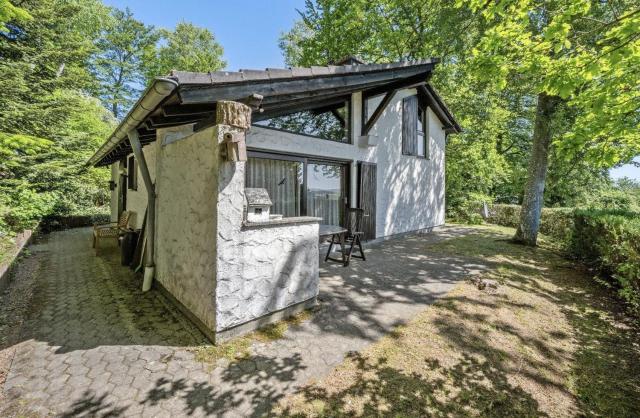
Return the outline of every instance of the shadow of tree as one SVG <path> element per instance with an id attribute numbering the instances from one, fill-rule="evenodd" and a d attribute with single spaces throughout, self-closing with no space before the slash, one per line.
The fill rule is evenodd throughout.
<path id="1" fill-rule="evenodd" d="M 175 399 L 183 402 L 183 415 L 215 415 L 238 409 L 245 411 L 247 415 L 258 416 L 269 410 L 272 404 L 280 398 L 287 389 L 292 389 L 287 385 L 295 380 L 295 374 L 306 368 L 299 353 L 289 357 L 283 358 L 256 356 L 232 363 L 212 374 L 211 379 L 204 381 L 194 381 L 183 378 L 173 380 L 163 377 L 157 379 L 153 387 L 147 391 L 144 399 L 140 401 L 141 405 L 157 406 L 170 399 Z"/>
<path id="2" fill-rule="evenodd" d="M 88 390 L 83 393 L 82 397 L 73 403 L 69 410 L 60 415 L 63 418 L 73 418 L 81 416 L 106 418 L 123 416 L 129 408 L 125 406 L 123 407 L 115 406 L 112 402 L 107 400 L 108 394 L 97 395 L 96 393 L 90 390 Z"/>
<path id="3" fill-rule="evenodd" d="M 503 372 L 486 361 L 480 361 L 469 355 L 464 355 L 462 359 L 452 366 L 446 367 L 440 364 L 439 360 L 431 358 L 424 358 L 424 370 L 420 373 L 406 373 L 388 365 L 386 358 L 369 359 L 358 353 L 353 353 L 348 357 L 355 370 L 355 376 L 350 379 L 354 383 L 344 387 L 330 389 L 314 386 L 303 389 L 298 395 L 311 409 L 301 412 L 286 406 L 276 413 L 283 416 L 303 416 L 310 415 L 333 416 L 431 416 L 435 417 L 466 416 L 500 417 L 511 416 L 546 416 L 538 407 L 537 402 L 521 388 L 510 383 Z"/>

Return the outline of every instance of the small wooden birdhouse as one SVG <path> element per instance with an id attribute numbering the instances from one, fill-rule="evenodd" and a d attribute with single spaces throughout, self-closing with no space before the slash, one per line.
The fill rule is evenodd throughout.
<path id="1" fill-rule="evenodd" d="M 270 209 L 272 202 L 266 189 L 262 188 L 245 188 L 245 195 L 247 219 L 248 222 L 268 222 L 270 218 Z"/>

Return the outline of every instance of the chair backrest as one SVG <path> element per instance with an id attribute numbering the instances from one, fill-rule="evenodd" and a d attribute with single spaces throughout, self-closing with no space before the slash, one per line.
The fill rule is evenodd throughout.
<path id="1" fill-rule="evenodd" d="M 346 223 L 345 227 L 347 228 L 347 233 L 350 237 L 354 232 L 361 232 L 362 220 L 364 214 L 364 210 L 359 208 L 347 208 L 345 213 L 346 217 Z"/>
<path id="2" fill-rule="evenodd" d="M 128 226 L 131 215 L 131 211 L 123 211 L 120 216 L 118 223 L 118 228 L 126 229 Z"/>

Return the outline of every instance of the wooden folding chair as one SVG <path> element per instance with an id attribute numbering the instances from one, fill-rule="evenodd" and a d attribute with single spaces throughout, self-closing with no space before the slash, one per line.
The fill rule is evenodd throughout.
<path id="1" fill-rule="evenodd" d="M 347 232 L 345 238 L 345 243 L 347 244 L 346 259 L 345 265 L 348 265 L 352 257 L 361 259 L 366 262 L 365 255 L 360 238 L 365 234 L 361 231 L 362 219 L 364 215 L 364 210 L 357 208 L 346 208 L 346 224 Z M 360 255 L 352 254 L 353 250 L 355 245 L 357 245 Z"/>

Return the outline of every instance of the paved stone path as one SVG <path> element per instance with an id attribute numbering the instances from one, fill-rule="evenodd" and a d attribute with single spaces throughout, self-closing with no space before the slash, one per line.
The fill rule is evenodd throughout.
<path id="1" fill-rule="evenodd" d="M 90 229 L 76 229 L 50 234 L 31 247 L 32 258 L 39 263 L 29 312 L 17 341 L 12 344 L 13 356 L 4 387 L 4 406 L 0 404 L 0 416 L 21 415 L 94 416 L 259 416 L 267 414 L 274 401 L 313 379 L 321 378 L 342 361 L 349 351 L 360 350 L 396 326 L 409 320 L 437 297 L 446 293 L 464 275 L 483 266 L 468 264 L 465 260 L 429 254 L 426 244 L 448 237 L 467 233 L 463 228 L 447 227 L 434 234 L 411 236 L 368 246 L 366 263 L 355 259 L 348 268 L 321 262 L 320 307 L 307 322 L 290 327 L 282 340 L 253 344 L 251 359 L 215 367 L 197 362 L 189 348 L 206 342 L 199 331 L 156 291 L 140 293 L 140 278 L 119 265 L 115 249 L 101 257 L 95 257 L 90 247 Z"/>

